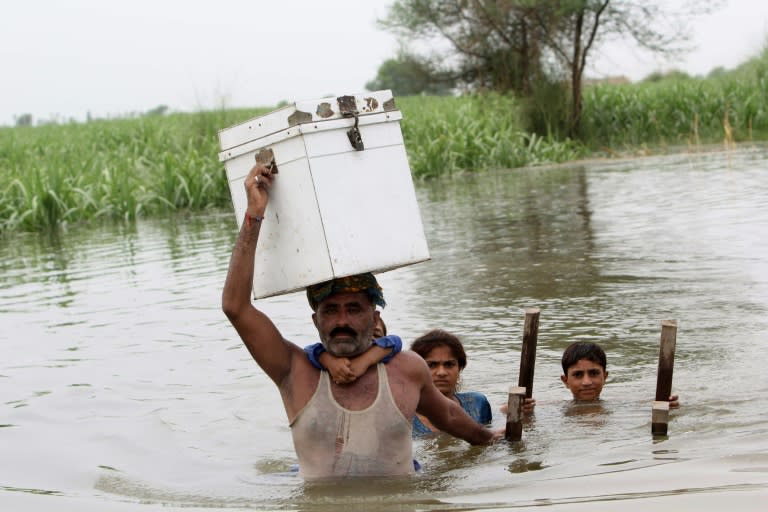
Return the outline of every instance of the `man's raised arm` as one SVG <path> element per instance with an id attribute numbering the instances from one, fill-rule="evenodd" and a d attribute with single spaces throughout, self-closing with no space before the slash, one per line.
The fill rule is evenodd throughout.
<path id="1" fill-rule="evenodd" d="M 267 168 L 257 164 L 248 174 L 244 183 L 248 201 L 246 216 L 243 222 L 231 257 L 230 264 L 222 295 L 222 309 L 242 339 L 252 356 L 269 377 L 279 386 L 290 372 L 293 351 L 301 349 L 285 340 L 270 319 L 252 305 L 251 296 L 253 283 L 255 251 L 268 200 L 268 189 L 271 185 L 273 177 Z"/>

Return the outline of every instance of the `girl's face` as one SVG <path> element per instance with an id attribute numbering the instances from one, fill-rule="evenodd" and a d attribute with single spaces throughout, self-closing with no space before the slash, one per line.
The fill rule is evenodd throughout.
<path id="1" fill-rule="evenodd" d="M 427 364 L 430 369 L 433 382 L 438 389 L 445 395 L 449 397 L 455 393 L 460 371 L 459 364 L 457 359 L 448 346 L 439 346 L 432 349 L 425 358 Z"/>

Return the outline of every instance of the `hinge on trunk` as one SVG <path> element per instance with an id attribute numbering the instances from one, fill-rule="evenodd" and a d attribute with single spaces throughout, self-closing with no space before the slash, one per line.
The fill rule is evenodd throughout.
<path id="1" fill-rule="evenodd" d="M 278 169 L 275 160 L 274 154 L 272 148 L 262 148 L 255 156 L 255 161 L 260 164 L 264 165 L 270 172 L 272 174 L 278 174 Z"/>

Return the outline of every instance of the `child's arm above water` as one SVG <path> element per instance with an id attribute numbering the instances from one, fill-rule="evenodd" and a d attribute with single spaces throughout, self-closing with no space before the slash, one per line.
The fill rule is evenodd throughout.
<path id="1" fill-rule="evenodd" d="M 348 379 L 355 379 L 350 367 L 351 361 L 345 357 L 336 357 L 327 352 L 322 343 L 315 343 L 315 344 L 304 347 L 305 354 L 312 365 L 321 370 L 327 370 L 330 374 L 333 381 L 337 383 L 345 383 L 352 381 Z"/>
<path id="2" fill-rule="evenodd" d="M 370 366 L 381 362 L 386 363 L 393 357 L 402 350 L 402 340 L 397 336 L 391 335 L 374 340 L 374 344 L 362 354 L 352 359 L 335 357 L 327 352 L 321 342 L 304 348 L 310 361 L 316 368 L 328 370 L 333 380 L 338 384 L 346 384 L 352 382 L 364 373 Z"/>
<path id="3" fill-rule="evenodd" d="M 345 384 L 354 381 L 358 376 L 353 372 L 350 358 L 333 356 L 326 351 L 323 351 L 318 358 L 321 365 L 329 372 L 334 383 L 341 384 Z"/>
<path id="4" fill-rule="evenodd" d="M 392 348 L 384 348 L 375 344 L 362 354 L 352 359 L 349 367 L 353 376 L 348 382 L 352 382 L 364 374 L 369 367 L 375 365 L 383 360 L 392 353 Z"/>

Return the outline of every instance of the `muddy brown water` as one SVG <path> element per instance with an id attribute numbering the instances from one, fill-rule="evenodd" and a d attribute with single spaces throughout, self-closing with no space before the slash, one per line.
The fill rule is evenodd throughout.
<path id="1" fill-rule="evenodd" d="M 389 306 L 382 313 L 390 331 L 409 341 L 434 326 L 460 334 L 469 354 L 462 387 L 485 392 L 494 406 L 494 426 L 501 427 L 505 420 L 498 410 L 517 377 L 525 307 L 541 308 L 534 388 L 539 405 L 519 444 L 477 447 L 442 436 L 415 442 L 415 455 L 425 469 L 406 481 L 378 479 L 307 485 L 289 471 L 295 460 L 287 421 L 276 389 L 251 359 L 220 311 L 219 298 L 236 229 L 230 211 L 141 221 L 129 227 L 115 225 L 70 229 L 55 238 L 18 234 L 0 242 L 0 468 L 0 507 L 9 510 L 187 510 L 191 509 L 294 510 L 516 510 L 544 506 L 574 510 L 633 510 L 648 506 L 754 510 L 768 495 L 768 170 L 768 149 L 756 147 L 733 152 L 681 155 L 616 162 L 595 162 L 543 169 L 502 170 L 416 185 L 433 260 L 380 275 Z M 600 342 L 608 352 L 610 377 L 598 407 L 574 407 L 559 380 L 561 350 L 576 339 Z M 682 408 L 672 413 L 668 437 L 653 439 L 649 431 L 662 319 L 679 321 L 673 390 L 681 396 Z M 303 294 L 293 294 L 260 301 L 286 337 L 304 345 L 316 340 Z"/>

